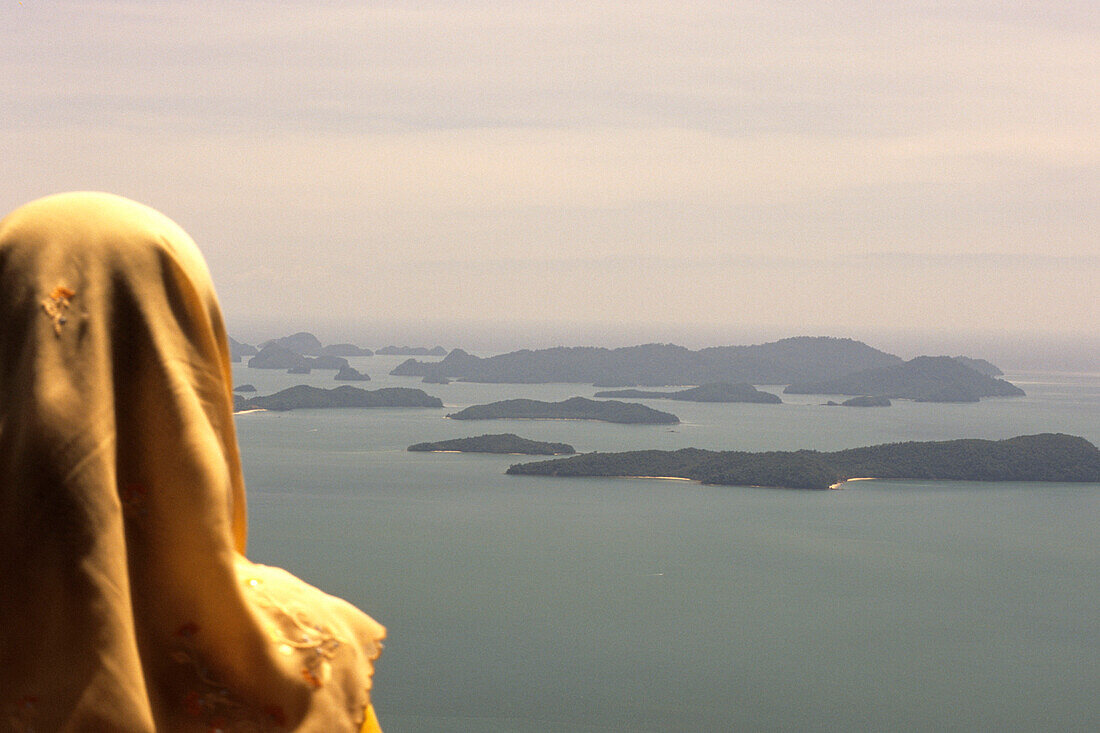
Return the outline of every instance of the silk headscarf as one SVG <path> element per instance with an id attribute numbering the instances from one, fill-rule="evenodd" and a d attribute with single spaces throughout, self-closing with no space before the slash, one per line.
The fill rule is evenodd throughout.
<path id="1" fill-rule="evenodd" d="M 232 413 L 230 361 L 222 316 L 205 263 L 189 235 L 161 214 L 127 199 L 100 193 L 70 193 L 34 200 L 0 221 L 0 729 L 143 731 L 329 731 L 358 730 L 368 712 L 371 675 L 385 630 L 364 613 L 278 569 L 253 564 L 244 557 L 246 529 L 244 487 Z"/>

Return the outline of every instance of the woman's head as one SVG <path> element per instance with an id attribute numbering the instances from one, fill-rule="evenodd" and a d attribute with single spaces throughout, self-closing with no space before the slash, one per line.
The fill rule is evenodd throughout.
<path id="1" fill-rule="evenodd" d="M 0 588 L 0 719 L 43 730 L 204 730 L 238 723 L 246 729 L 346 730 L 359 727 L 367 707 L 373 667 L 385 630 L 365 614 L 277 569 L 254 565 L 244 557 L 245 523 L 243 484 L 233 421 L 227 337 L 206 266 L 191 239 L 169 219 L 132 201 L 102 193 L 73 193 L 38 199 L 0 221 Z"/>
<path id="2" fill-rule="evenodd" d="M 197 646 L 208 649 L 214 675 L 247 689 L 256 675 L 234 666 L 233 656 L 256 655 L 267 641 L 241 593 L 232 558 L 244 550 L 245 522 L 243 484 L 233 422 L 227 338 L 207 267 L 192 240 L 168 218 L 128 199 L 101 193 L 68 193 L 33 201 L 0 221 L 0 576 L 5 586 L 0 611 L 7 629 L 0 638 L 0 689 L 56 686 L 47 665 L 34 666 L 45 679 L 26 672 L 28 658 L 69 666 L 68 686 L 126 698 L 147 694 L 132 687 L 175 677 L 159 660 L 169 658 L 173 630 L 190 623 L 205 630 Z M 110 649 L 111 666 L 99 665 L 105 648 Z"/>
<path id="3" fill-rule="evenodd" d="M 24 439 L 47 451 L 65 450 L 66 456 L 53 453 L 50 463 L 60 470 L 85 451 L 102 451 L 103 436 L 116 435 L 117 468 L 121 474 L 162 470 L 197 470 L 197 466 L 165 465 L 164 446 L 181 437 L 215 444 L 229 468 L 224 498 L 231 511 L 235 542 L 244 549 L 243 491 L 232 418 L 229 365 L 224 326 L 207 268 L 195 244 L 177 224 L 147 206 L 110 194 L 81 192 L 49 196 L 21 207 L 0 222 L 0 427 L 0 447 L 16 432 L 28 432 Z M 176 435 L 171 423 L 189 426 L 190 437 Z M 140 483 L 144 477 L 120 475 L 120 484 Z M 0 471 L 14 455 L 0 451 Z M 205 448 L 197 464 L 209 463 Z M 188 445 L 175 445 L 177 453 L 186 452 Z"/>

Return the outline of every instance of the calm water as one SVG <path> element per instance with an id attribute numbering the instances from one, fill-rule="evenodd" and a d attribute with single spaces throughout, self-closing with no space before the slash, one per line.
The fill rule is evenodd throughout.
<path id="1" fill-rule="evenodd" d="M 831 493 L 703 486 L 678 480 L 513 478 L 502 471 L 523 457 L 406 453 L 410 443 L 500 431 L 572 444 L 582 451 L 652 448 L 833 449 L 891 441 L 1008 436 L 1046 431 L 1078 434 L 1100 444 L 1100 375 L 1012 374 L 1030 396 L 962 406 L 898 402 L 889 409 L 822 408 L 820 397 L 784 396 L 785 405 L 708 405 L 647 400 L 682 417 L 676 428 L 559 421 L 448 421 L 442 415 L 470 404 L 520 396 L 555 400 L 596 391 L 584 385 L 423 385 L 448 406 L 442 410 L 308 411 L 246 414 L 237 417 L 250 498 L 251 557 L 282 566 L 367 610 L 389 628 L 390 638 L 378 668 L 374 696 L 386 733 L 422 731 L 1100 730 L 1100 485 L 871 481 Z M 301 377 L 237 367 L 237 379 L 268 391 L 303 382 L 332 387 L 331 371 Z M 399 357 L 352 359 L 375 380 L 362 386 L 421 386 L 417 379 L 386 376 Z"/>

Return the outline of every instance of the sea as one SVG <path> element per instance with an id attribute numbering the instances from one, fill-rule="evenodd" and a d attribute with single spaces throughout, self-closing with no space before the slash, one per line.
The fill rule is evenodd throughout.
<path id="1" fill-rule="evenodd" d="M 375 356 L 348 360 L 373 380 L 355 387 L 419 387 L 444 401 L 444 409 L 310 410 L 242 413 L 236 417 L 249 500 L 250 558 L 284 568 L 365 610 L 388 628 L 388 641 L 377 666 L 373 698 L 385 733 L 654 731 L 1100 731 L 1100 484 L 859 481 L 832 492 L 701 485 L 683 480 L 507 476 L 508 465 L 538 458 L 525 456 L 406 452 L 411 443 L 510 432 L 530 439 L 570 443 L 580 452 L 691 447 L 746 450 L 838 449 L 896 441 L 1007 437 L 1045 432 L 1073 433 L 1100 445 L 1100 373 L 1008 373 L 1027 397 L 988 399 L 976 404 L 931 404 L 897 401 L 889 408 L 825 407 L 826 396 L 782 395 L 783 405 L 642 401 L 680 416 L 679 426 L 620 425 L 585 421 L 453 421 L 444 416 L 469 405 L 516 397 L 552 400 L 594 395 L 592 385 L 421 384 L 418 378 L 388 375 L 405 357 Z M 332 371 L 295 375 L 234 365 L 235 384 L 252 383 L 262 395 L 299 383 L 336 387 Z"/>

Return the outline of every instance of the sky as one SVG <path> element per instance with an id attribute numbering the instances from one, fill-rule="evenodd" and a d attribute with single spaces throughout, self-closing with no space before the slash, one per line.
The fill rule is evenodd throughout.
<path id="1" fill-rule="evenodd" d="M 190 232 L 207 257 L 232 332 L 256 340 L 303 328 L 373 346 L 394 341 L 477 339 L 496 346 L 673 341 L 694 347 L 807 334 L 845 336 L 920 351 L 975 345 L 989 354 L 1062 340 L 1100 362 L 1100 9 L 1094 0 L 1043 3 L 944 1 L 573 2 L 513 1 L 330 2 L 66 1 L 0 0 L 0 212 L 54 191 L 109 190 L 160 209 Z"/>

